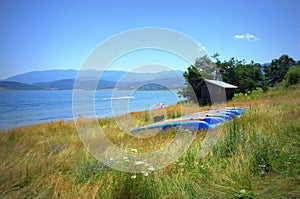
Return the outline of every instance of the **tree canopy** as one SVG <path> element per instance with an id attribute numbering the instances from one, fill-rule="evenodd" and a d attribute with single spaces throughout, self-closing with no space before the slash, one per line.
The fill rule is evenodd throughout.
<path id="1" fill-rule="evenodd" d="M 196 69 L 200 72 L 203 77 L 203 78 L 208 79 L 214 79 L 216 75 L 216 71 L 217 69 L 215 63 L 206 55 L 203 56 L 198 58 L 196 58 L 195 63 L 194 65 Z"/>
<path id="2" fill-rule="evenodd" d="M 198 87 L 198 86 L 204 79 L 202 75 L 196 67 L 195 65 L 191 65 L 183 75 L 186 81 L 186 87 L 179 91 L 179 94 L 184 97 L 196 103 L 198 103 L 198 101 L 200 97 L 200 91 Z"/>
<path id="3" fill-rule="evenodd" d="M 238 60 L 233 58 L 229 59 L 231 60 L 226 61 L 226 60 L 222 62 L 218 60 L 216 64 L 221 74 L 222 79 L 224 82 L 232 84 L 238 86 L 238 88 L 237 92 L 248 93 L 246 92 L 251 92 L 256 89 L 259 88 L 263 88 L 261 89 L 266 90 L 266 83 L 264 77 L 262 73 L 262 66 L 259 64 L 252 61 L 248 64 L 243 61 Z"/>
<path id="4" fill-rule="evenodd" d="M 297 66 L 293 67 L 289 68 L 289 69 L 286 74 L 284 78 L 285 86 L 288 87 L 292 85 L 294 85 L 300 83 L 300 66 Z"/>
<path id="5" fill-rule="evenodd" d="M 265 75 L 268 85 L 272 87 L 282 82 L 284 78 L 284 77 L 289 69 L 290 68 L 296 65 L 297 65 L 296 61 L 287 55 L 283 55 L 278 59 L 276 59 L 272 60 L 271 64 L 265 67 L 264 69 Z"/>
<path id="6" fill-rule="evenodd" d="M 187 99 L 198 103 L 201 101 L 200 96 L 200 89 L 199 84 L 205 79 L 211 79 L 220 80 L 238 87 L 236 91 L 238 93 L 250 93 L 254 90 L 259 89 L 267 90 L 269 86 L 274 86 L 280 83 L 284 80 L 286 85 L 292 85 L 300 82 L 300 61 L 297 62 L 287 55 L 282 55 L 280 58 L 272 60 L 271 64 L 263 66 L 260 64 L 253 61 L 247 63 L 243 60 L 234 59 L 234 57 L 228 60 L 220 61 L 218 58 L 219 54 L 217 53 L 211 57 L 215 59 L 215 62 L 208 56 L 199 57 L 195 59 L 195 64 L 190 66 L 183 75 L 187 83 L 187 87 L 178 92 L 179 94 Z"/>

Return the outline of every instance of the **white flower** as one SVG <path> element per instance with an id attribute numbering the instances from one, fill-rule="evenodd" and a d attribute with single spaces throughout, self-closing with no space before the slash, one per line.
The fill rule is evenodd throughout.
<path id="1" fill-rule="evenodd" d="M 142 174 L 145 176 L 148 176 L 149 173 L 146 171 Z"/>
<path id="2" fill-rule="evenodd" d="M 137 161 L 136 160 L 135 165 L 141 165 L 146 163 L 142 161 L 141 161 Z"/>
<path id="3" fill-rule="evenodd" d="M 124 160 L 128 160 L 128 157 L 124 156 L 123 159 Z"/>
<path id="4" fill-rule="evenodd" d="M 148 171 L 155 171 L 155 170 L 153 166 L 149 166 L 151 167 L 148 167 Z"/>
<path id="5" fill-rule="evenodd" d="M 114 161 L 115 159 L 114 158 L 110 158 L 110 161 Z"/>
<path id="6" fill-rule="evenodd" d="M 132 175 L 131 177 L 132 179 L 136 179 L 136 175 Z"/>

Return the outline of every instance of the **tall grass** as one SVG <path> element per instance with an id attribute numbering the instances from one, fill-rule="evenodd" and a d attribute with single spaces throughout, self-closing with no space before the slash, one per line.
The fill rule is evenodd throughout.
<path id="1" fill-rule="evenodd" d="M 200 157 L 200 152 L 203 148 L 203 141 L 206 135 L 213 132 L 198 132 L 191 146 L 177 161 L 158 171 L 149 170 L 143 173 L 136 174 L 123 172 L 109 168 L 107 162 L 101 162 L 94 158 L 86 149 L 79 138 L 74 123 L 61 121 L 13 129 L 0 134 L 0 198 L 163 198 L 300 198 L 299 186 L 300 182 L 300 90 L 298 86 L 288 90 L 281 88 L 270 91 L 266 93 L 256 92 L 249 96 L 241 95 L 236 97 L 228 106 L 243 106 L 248 107 L 241 118 L 237 118 L 223 126 L 221 134 L 217 142 L 205 157 Z M 114 119 L 106 118 L 98 121 L 106 134 L 114 143 L 127 150 L 134 150 L 138 153 L 158 150 L 166 145 L 174 136 L 174 131 L 169 131 L 163 134 L 157 134 L 147 139 L 133 137 L 123 133 L 118 127 Z M 163 109 L 163 113 L 157 112 L 152 114 L 165 114 L 168 119 L 192 112 L 202 110 L 209 107 L 200 108 L 193 105 L 186 105 L 183 111 L 181 106 L 177 105 Z M 137 112 L 129 114 L 136 126 L 152 123 L 151 118 L 147 112 Z M 124 162 L 129 161 L 123 157 Z"/>

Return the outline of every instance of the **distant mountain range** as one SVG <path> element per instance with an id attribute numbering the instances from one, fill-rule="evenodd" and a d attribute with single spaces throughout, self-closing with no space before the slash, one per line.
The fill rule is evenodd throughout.
<path id="1" fill-rule="evenodd" d="M 79 89 L 111 89 L 115 88 L 122 89 L 159 90 L 168 88 L 171 89 L 176 89 L 184 87 L 185 82 L 181 71 L 165 71 L 154 73 L 137 73 L 122 71 L 112 71 L 114 70 L 106 71 L 86 70 L 80 72 L 80 78 L 77 77 L 79 71 L 75 70 L 49 70 L 45 71 L 34 71 L 10 77 L 4 80 L 0 81 L 0 90 L 41 90 L 45 89 L 52 90 L 64 90 L 76 88 Z M 74 87 L 76 77 L 78 79 Z"/>
<path id="2" fill-rule="evenodd" d="M 32 85 L 22 83 L 18 82 L 10 81 L 0 81 L 0 90 L 36 90 L 40 89 Z"/>

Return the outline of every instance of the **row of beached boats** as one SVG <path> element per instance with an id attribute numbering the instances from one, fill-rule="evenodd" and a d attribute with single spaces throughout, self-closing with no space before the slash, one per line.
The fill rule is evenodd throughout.
<path id="1" fill-rule="evenodd" d="M 229 107 L 224 108 L 214 108 L 210 110 L 206 111 L 199 112 L 187 115 L 177 118 L 155 123 L 145 126 L 138 127 L 133 129 L 132 132 L 133 134 L 147 130 L 155 129 L 156 130 L 165 131 L 171 128 L 180 128 L 184 130 L 189 130 L 193 132 L 201 130 L 207 130 L 215 128 L 225 122 L 231 120 L 236 117 L 240 117 L 245 110 L 245 108 Z"/>

